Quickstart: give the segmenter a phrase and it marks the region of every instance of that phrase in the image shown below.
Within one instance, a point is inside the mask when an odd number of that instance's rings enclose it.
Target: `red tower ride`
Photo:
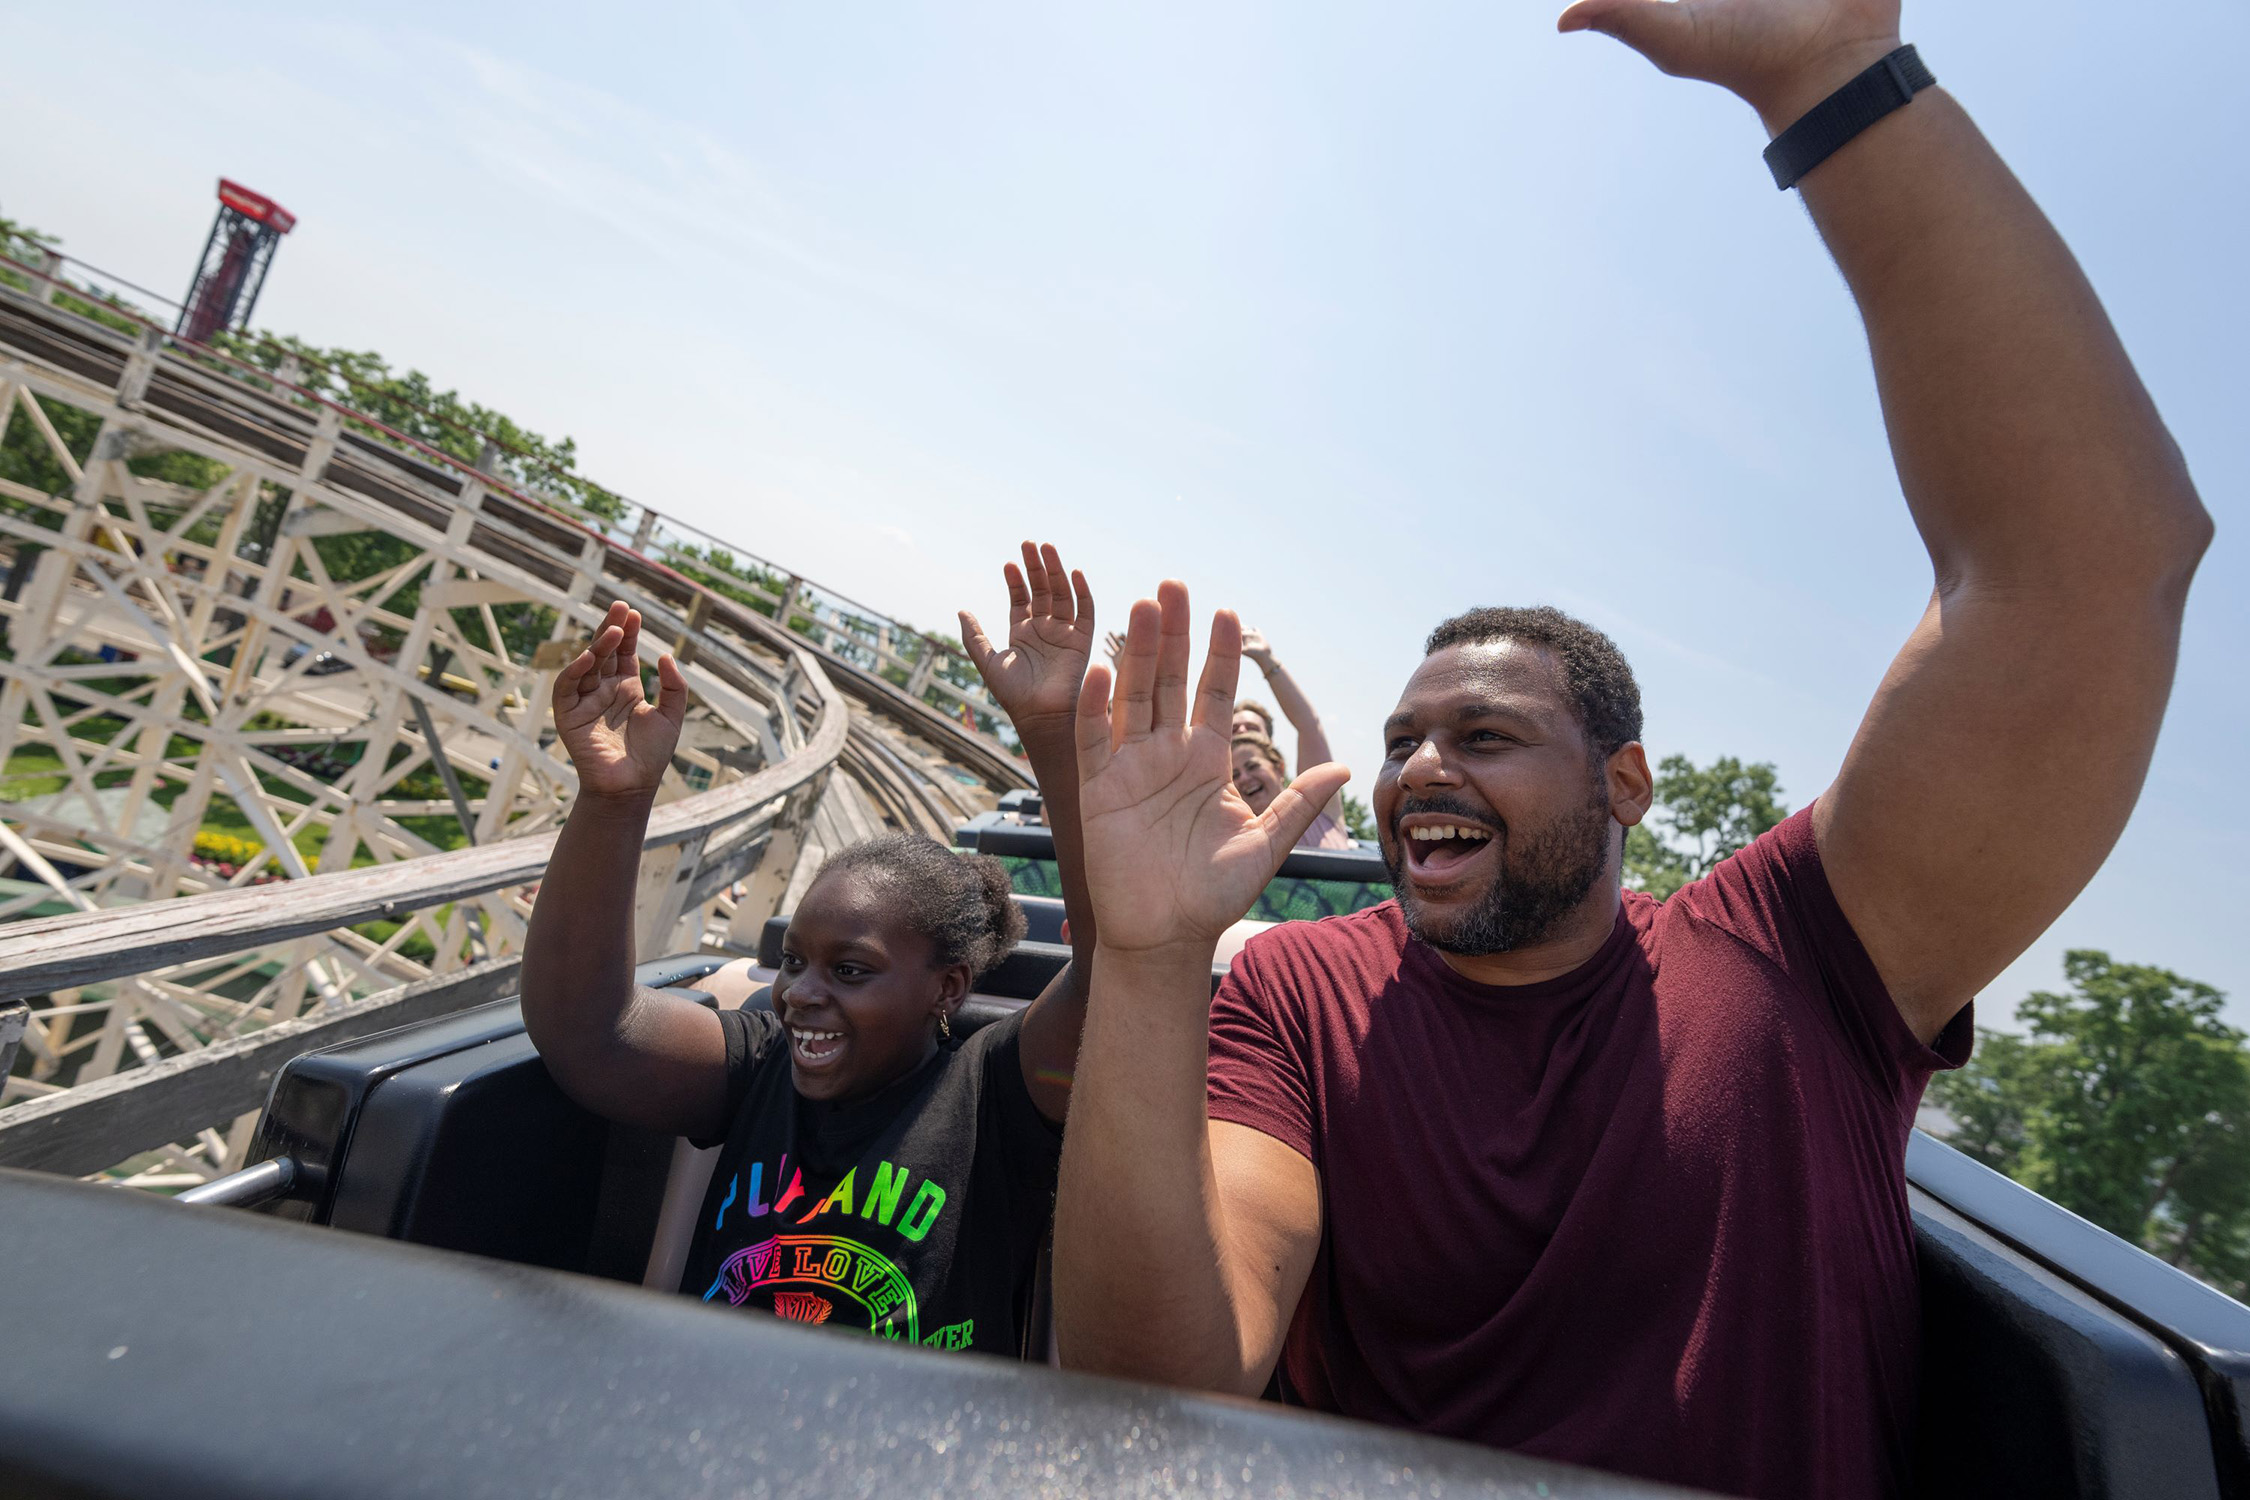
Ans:
[[[246,327],[280,238],[294,228],[295,217],[272,200],[224,178],[217,185],[220,206],[174,332],[190,342],[203,343],[220,330]]]

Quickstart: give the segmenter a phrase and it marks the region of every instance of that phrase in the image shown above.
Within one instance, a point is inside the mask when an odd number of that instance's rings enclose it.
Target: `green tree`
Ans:
[[[553,440],[451,390],[440,391],[422,371],[395,372],[377,352],[321,348],[290,335],[219,333],[212,338],[212,346],[268,373],[277,373],[287,358],[298,360],[298,384],[378,421],[387,427],[472,465],[485,458],[487,438],[500,447],[493,466],[498,476],[549,502],[612,521],[624,515],[627,501],[577,472],[575,439]],[[61,490],[60,469],[34,452],[27,433],[18,437],[0,413],[0,440],[13,458],[0,457],[0,475],[54,494]],[[137,457],[130,465],[135,473],[197,488],[216,482],[224,467],[194,454],[177,452]],[[114,292],[91,286],[55,294],[56,305],[133,334],[140,326],[118,313],[142,311]],[[0,253],[28,262],[41,246],[60,246],[60,239],[0,216]],[[77,434],[65,426],[54,403],[41,402],[67,442],[78,447]],[[24,289],[30,285],[23,275],[0,267],[0,280]],[[93,423],[84,418],[89,445]]]
[[[1655,804],[1649,818],[1628,833],[1624,858],[1624,883],[1662,900],[1710,870],[1788,816],[1773,764],[1760,762],[1746,765],[1733,756],[1718,757],[1706,769],[1683,755],[1671,755],[1660,762],[1655,779]]]
[[[1377,837],[1374,821],[1370,807],[1347,790],[1342,795],[1343,820],[1347,831],[1354,840],[1374,841]]]
[[[0,215],[0,254],[24,263],[37,265],[36,257],[42,248],[59,247],[61,242],[58,238],[25,224]],[[28,289],[28,280],[16,272],[0,270],[0,278],[20,289]]]
[[[2217,989],[2161,968],[2116,962],[2104,952],[2080,949],[2065,956],[2067,992],[2035,992],[2016,1009],[2026,1035],[1981,1032],[1971,1064],[1933,1080],[1929,1097],[1958,1123],[1949,1143],[2087,1218],[2240,1298],[2250,1293],[2250,1053],[2243,1033],[2219,1020],[2224,997]]]
[[[575,439],[552,440],[477,402],[464,400],[455,390],[438,390],[432,378],[417,369],[395,372],[378,352],[324,349],[291,336],[267,334],[250,337],[221,332],[212,345],[271,374],[293,355],[298,362],[297,383],[468,464],[481,461],[488,438],[501,447],[494,465],[500,476],[540,497],[611,520],[623,515],[627,501],[578,473]]]

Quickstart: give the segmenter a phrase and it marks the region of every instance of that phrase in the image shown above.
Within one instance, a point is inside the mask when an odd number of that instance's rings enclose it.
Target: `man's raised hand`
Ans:
[[[578,773],[581,793],[601,797],[652,797],[673,754],[686,711],[687,693],[683,674],[668,652],[658,661],[659,697],[653,706],[645,701],[637,652],[641,622],[640,613],[616,601],[587,649],[557,674],[550,698],[557,732]]]
[[[1731,90],[1756,108],[1776,133],[1841,85],[1900,45],[1900,0],[1578,0],[1562,13],[1557,25],[1564,31],[1595,30],[1624,42],[1667,73],[1709,81]]]
[[[1207,954],[1222,932],[1243,917],[1322,807],[1348,780],[1349,770],[1333,762],[1304,771],[1262,814],[1255,814],[1232,785],[1229,735],[1241,652],[1241,625],[1230,611],[1214,615],[1207,658],[1190,710],[1187,673],[1190,664],[1189,601],[1185,585],[1167,580],[1157,599],[1134,604],[1113,688],[1108,668],[1089,670],[1080,694],[1077,721],[1081,816],[1091,891],[1105,953]]]
[[[996,649],[972,613],[960,611],[961,638],[969,657],[1021,737],[1045,729],[1064,730],[1070,727],[1094,640],[1094,602],[1082,573],[1065,570],[1057,549],[1051,544],[1038,547],[1022,542],[1022,567],[1012,562],[1003,567],[1010,600],[1010,628],[1005,648]]]

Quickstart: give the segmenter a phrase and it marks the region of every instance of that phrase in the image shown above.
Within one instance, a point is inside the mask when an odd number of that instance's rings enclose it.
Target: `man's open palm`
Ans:
[[[620,601],[613,604],[589,647],[557,674],[551,694],[556,730],[578,774],[582,793],[603,796],[654,794],[671,759],[685,718],[687,695],[684,677],[669,653],[658,661],[659,697],[654,705],[645,701],[637,652],[641,617]]]
[[[1087,675],[1078,706],[1080,805],[1091,891],[1101,917],[1100,940],[1105,949],[1140,952],[1205,947],[1245,914],[1323,805],[1349,778],[1344,766],[1313,767],[1280,793],[1264,814],[1254,813],[1232,785],[1229,734],[1240,655],[1240,626],[1232,612],[1221,612],[1213,619],[1210,648],[1190,713],[1186,679],[1190,656],[1188,595],[1183,584],[1166,582],[1156,602],[1141,600],[1132,611],[1112,699],[1108,670],[1097,667]]]
[[[1009,563],[1003,568],[1010,599],[1010,628],[1005,649],[995,648],[972,612],[960,611],[961,639],[971,660],[1020,735],[1046,725],[1066,726],[1073,716],[1095,638],[1094,602],[1082,573],[1065,570],[1056,547],[1036,547],[1028,541],[1022,544],[1022,567]]]
[[[1563,31],[1597,30],[1627,44],[1667,73],[1710,81],[1732,90],[1763,112],[1796,113],[1899,44],[1900,0],[1579,0],[1562,13],[1558,24]],[[1799,84],[1816,79],[1809,99]]]

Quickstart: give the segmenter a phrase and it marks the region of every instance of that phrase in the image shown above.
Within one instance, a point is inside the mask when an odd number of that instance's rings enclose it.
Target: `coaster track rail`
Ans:
[[[982,687],[966,688],[952,648],[633,502],[605,516],[526,488],[485,448],[473,464],[296,383],[204,346],[180,346],[161,326],[46,267],[0,258],[32,291],[0,283],[0,430],[63,478],[43,488],[0,473],[0,618],[10,645],[0,669],[0,860],[23,877],[0,889],[0,1002],[28,995],[32,1071],[1,1083],[0,1134],[97,1079],[109,1094],[175,1054],[365,1004],[370,993],[487,963],[516,947],[576,777],[543,732],[547,683],[614,599],[632,603],[689,674],[692,722],[649,832],[635,923],[645,950],[744,942],[808,880],[821,852],[886,825],[941,836],[1027,778]],[[165,1151],[175,1183],[210,1176],[238,1157],[246,1121]],[[240,869],[202,857],[208,810],[231,803],[255,833]],[[372,537],[399,559],[363,575],[329,576],[324,539]],[[433,823],[458,825],[469,846],[446,851],[428,841]],[[443,780],[444,797],[409,792],[423,770]],[[709,567],[714,549],[755,576]],[[25,797],[7,789],[51,782],[62,790]]]

